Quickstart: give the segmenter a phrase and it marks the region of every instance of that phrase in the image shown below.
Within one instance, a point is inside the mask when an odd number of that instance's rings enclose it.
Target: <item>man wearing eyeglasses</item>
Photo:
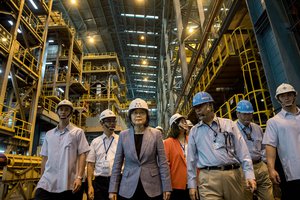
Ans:
[[[256,185],[252,162],[247,146],[237,127],[232,120],[223,118],[216,117],[214,113],[213,103],[214,101],[210,94],[206,92],[198,92],[193,98],[192,104],[199,121],[190,131],[189,138],[187,158],[188,176],[188,183],[189,193],[192,200],[198,199],[197,186],[201,200],[220,199],[228,200],[235,199],[243,199],[243,190],[241,184],[241,173],[239,169],[241,165],[246,178],[246,182],[252,192],[256,189]],[[201,169],[198,178],[197,176],[197,169]]]
[[[116,116],[111,110],[107,109],[100,114],[99,121],[103,129],[103,134],[93,140],[90,146],[91,148],[86,160],[88,162],[87,167],[88,191],[88,196],[90,200],[97,199],[108,200],[108,191],[111,172],[115,156],[119,136],[114,133],[116,126]],[[93,181],[93,176],[96,178]]]
[[[270,200],[274,199],[273,194],[272,182],[269,177],[267,165],[262,161],[265,161],[265,148],[262,144],[263,132],[260,126],[252,122],[254,110],[252,105],[250,101],[245,100],[241,100],[237,105],[236,112],[238,119],[236,123],[246,143],[251,156],[257,185],[257,189],[256,194],[258,199],[265,200]],[[253,200],[253,193],[245,186],[247,185],[243,183],[244,189],[245,200]]]

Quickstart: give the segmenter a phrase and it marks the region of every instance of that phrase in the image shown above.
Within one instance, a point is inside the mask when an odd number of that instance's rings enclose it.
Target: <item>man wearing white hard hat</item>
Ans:
[[[58,104],[56,110],[57,114],[59,117],[59,123],[57,127],[47,132],[41,150],[42,159],[41,168],[41,172],[42,176],[37,185],[37,189],[35,195],[35,200],[56,199],[75,199],[77,198],[76,194],[80,189],[82,182],[85,166],[86,154],[90,149],[83,130],[70,123],[70,119],[73,112],[73,104],[69,101],[65,99]]]
[[[87,162],[88,162],[87,166],[88,182],[88,196],[90,200],[96,199],[108,200],[108,191],[111,172],[114,160],[118,142],[119,136],[114,133],[116,126],[116,116],[111,110],[107,109],[100,113],[99,122],[103,129],[103,134],[94,139],[91,144],[91,149],[87,157]],[[94,175],[95,179],[93,180]]]
[[[300,177],[300,111],[296,104],[297,92],[292,85],[284,83],[277,87],[276,93],[276,97],[277,101],[281,104],[282,110],[277,114],[273,117],[267,121],[267,125],[264,137],[263,142],[266,146],[266,155],[268,168],[270,177],[274,184],[280,184],[282,181],[275,167],[276,154],[276,150],[282,165],[285,176],[286,182],[281,187],[282,196],[282,200],[289,199],[287,200],[295,199],[299,199]]]
[[[246,100],[240,100],[237,105],[236,112],[238,119],[235,123],[236,123],[247,145],[249,152],[251,156],[257,185],[256,196],[261,200],[274,200],[272,183],[269,177],[268,170],[266,164],[264,163],[265,159],[265,148],[262,144],[263,133],[262,128],[258,125],[252,122],[254,110],[252,105],[250,101]],[[244,182],[243,183],[245,200],[253,200],[253,194],[248,188]]]

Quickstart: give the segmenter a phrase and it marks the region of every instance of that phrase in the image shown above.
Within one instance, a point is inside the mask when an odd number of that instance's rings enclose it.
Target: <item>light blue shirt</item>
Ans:
[[[300,111],[298,107],[298,111],[296,115],[295,115],[286,111],[283,109],[276,115],[272,118],[267,121],[267,125],[263,140],[263,144],[267,144],[277,148],[278,154],[282,164],[285,174],[287,181],[300,180]]]
[[[261,159],[265,161],[265,145],[262,145],[263,133],[263,132],[260,126],[256,124],[251,122],[249,125],[250,126],[245,127],[240,121],[237,121],[235,122],[239,129],[246,143],[251,156],[252,160],[259,160]],[[246,133],[249,134],[250,132],[251,136],[251,140],[248,139]]]
[[[80,154],[84,153],[89,151],[90,149],[83,130],[77,127],[70,123],[64,130],[63,132],[60,132],[57,127],[47,132],[41,151],[41,155],[48,157],[43,175],[38,183],[37,188],[42,188],[49,192],[59,193],[68,190],[72,190],[74,181],[76,179],[77,165],[77,159]]]
[[[114,133],[108,138],[105,134],[104,134],[94,139],[90,145],[91,149],[87,157],[86,161],[89,162],[95,163],[95,167],[94,174],[96,176],[111,176],[111,172],[114,160],[118,142],[119,136]],[[104,172],[102,167],[104,163],[104,162],[108,161],[110,165],[110,169],[108,174]],[[104,144],[105,141],[105,146]]]
[[[218,166],[232,164],[237,163],[241,163],[246,179],[253,179],[255,178],[253,170],[252,160],[249,153],[247,146],[237,127],[233,121],[229,119],[215,117],[210,128],[205,124],[201,121],[192,128],[189,135],[188,152],[187,162],[188,170],[188,188],[197,188],[197,183],[196,176],[197,168],[202,168],[208,166]],[[228,135],[227,140],[227,149],[226,144],[225,136]]]

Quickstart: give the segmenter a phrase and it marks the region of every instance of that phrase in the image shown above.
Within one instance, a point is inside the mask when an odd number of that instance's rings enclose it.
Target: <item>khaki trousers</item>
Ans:
[[[200,197],[201,200],[239,200],[243,199],[243,189],[241,183],[241,173],[239,169],[227,170],[221,171],[223,170],[211,170],[201,169],[199,175],[198,186]]]
[[[274,200],[273,192],[273,188],[272,183],[269,177],[268,170],[266,165],[264,162],[260,162],[258,163],[253,165],[254,169],[255,176],[257,185],[257,189],[255,192],[255,193],[259,200]],[[244,175],[243,178],[243,184],[245,200],[253,200],[253,193],[247,188],[245,178],[244,180]]]

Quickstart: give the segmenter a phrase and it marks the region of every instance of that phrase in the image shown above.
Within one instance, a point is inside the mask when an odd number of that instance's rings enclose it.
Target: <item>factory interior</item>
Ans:
[[[254,107],[253,121],[265,129],[267,120],[274,116],[281,108],[275,97],[276,87],[284,82],[291,84],[300,92],[300,4],[298,0],[108,0],[0,0],[0,164],[0,199],[32,199],[33,192],[40,177],[41,158],[39,154],[47,131],[57,126],[59,119],[56,112],[56,105],[65,98],[73,103],[74,111],[71,122],[84,130],[87,139],[89,143],[103,132],[98,120],[101,112],[106,109],[112,110],[117,116],[116,134],[128,128],[129,123],[127,113],[130,102],[137,98],[142,98],[148,103],[150,114],[150,127],[161,126],[167,134],[169,127],[169,119],[175,112],[186,116],[194,125],[199,121],[192,107],[192,99],[197,92],[205,91],[211,94],[214,99],[215,114],[220,117],[236,120],[235,108],[240,99],[248,99]],[[300,97],[296,102],[300,106]]]

